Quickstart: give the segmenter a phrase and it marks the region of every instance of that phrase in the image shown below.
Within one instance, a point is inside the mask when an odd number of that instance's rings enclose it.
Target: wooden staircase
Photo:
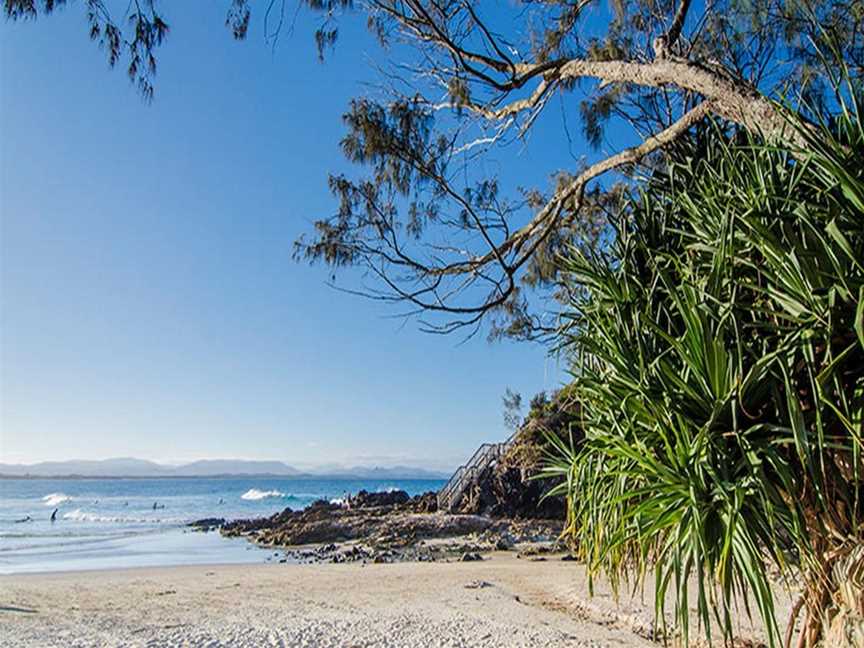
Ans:
[[[458,468],[447,483],[437,494],[438,510],[451,512],[458,506],[468,489],[475,485],[486,470],[493,467],[504,455],[513,442],[516,435],[515,433],[503,443],[486,443],[481,445],[467,462]]]

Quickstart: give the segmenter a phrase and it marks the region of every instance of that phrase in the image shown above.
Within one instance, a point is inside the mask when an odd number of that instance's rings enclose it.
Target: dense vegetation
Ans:
[[[570,387],[565,387],[549,395],[544,391],[538,393],[530,400],[528,412],[523,419],[505,411],[505,421],[515,419],[516,430],[514,440],[506,459],[510,464],[531,472],[542,469],[545,457],[550,447],[549,442],[550,435],[556,436],[559,441],[567,445],[574,445],[580,443],[582,439],[578,425],[579,415],[579,404],[570,393]],[[521,398],[517,405],[521,405]]]
[[[572,296],[559,342],[574,360],[571,393],[581,404],[579,423],[587,438],[578,449],[554,440],[559,451],[545,473],[565,478],[557,490],[569,494],[569,534],[594,573],[605,572],[617,586],[631,578],[638,586],[653,572],[659,623],[665,618],[664,595],[673,593],[675,630],[688,642],[688,609],[694,605],[704,629],[731,640],[735,600],[747,600],[764,620],[772,646],[783,640],[775,615],[769,575],[773,570],[805,586],[793,616],[800,613],[801,645],[814,646],[851,615],[864,615],[862,411],[864,403],[864,129],[854,92],[846,94],[840,115],[817,130],[797,126],[808,142],[807,150],[770,146],[749,135],[709,128],[673,149],[668,166],[648,178],[638,199],[623,207],[615,241],[602,253],[573,248],[563,261]],[[688,600],[687,580],[698,583],[698,600]]]

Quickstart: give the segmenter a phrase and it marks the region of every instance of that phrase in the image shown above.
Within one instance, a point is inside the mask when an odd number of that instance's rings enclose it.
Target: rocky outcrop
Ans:
[[[194,530],[207,532],[219,529],[227,521],[223,518],[204,518],[191,522],[186,526],[193,528]]]
[[[368,508],[384,506],[396,506],[408,503],[411,499],[404,490],[393,490],[381,492],[368,492],[365,490],[360,490],[356,495],[349,497],[347,503],[350,508]]]
[[[242,519],[223,524],[221,529],[224,536],[251,536],[259,544],[283,546],[366,539],[403,538],[406,543],[417,537],[440,537],[448,535],[459,535],[484,530],[490,521],[474,516],[442,519],[427,515],[437,510],[436,492],[428,492],[412,498],[403,490],[373,493],[362,490],[344,502],[330,502],[320,499],[301,511],[294,511],[289,508],[268,518]]]
[[[228,536],[247,536],[258,544],[272,546],[285,546],[363,540],[378,545],[385,544],[393,546],[410,544],[419,538],[435,538],[466,535],[484,531],[495,525],[496,521],[486,517],[470,515],[447,515],[416,513],[396,505],[369,507],[345,507],[338,504],[312,505],[303,511],[286,511],[270,518],[235,521],[222,525],[222,534]]]
[[[356,561],[389,562],[400,560],[434,560],[482,551],[507,550],[519,543],[555,543],[561,530],[560,524],[546,521],[519,521],[467,514],[447,514],[434,511],[437,499],[434,491],[410,499],[403,490],[390,493],[359,493],[344,503],[316,502],[301,511],[286,510],[266,518],[240,520],[224,523],[221,527],[222,535],[245,537],[261,546],[292,548],[293,560],[340,562]],[[303,545],[319,545],[313,548],[295,549]]]
[[[553,394],[550,399],[543,392],[532,398],[530,413],[522,424],[502,460],[482,473],[461,499],[456,509],[459,512],[509,518],[534,518],[563,520],[565,516],[565,502],[563,497],[547,497],[546,495],[557,483],[536,478],[551,447],[548,435],[555,435],[567,445],[581,443],[582,435],[579,429],[579,408],[565,389]]]
[[[437,493],[431,491],[414,497],[406,503],[406,509],[416,513],[433,513],[438,511],[438,504]]]
[[[502,462],[484,472],[463,497],[456,510],[461,513],[484,515],[501,518],[534,519],[551,519],[562,520],[565,516],[564,500],[560,497],[544,497],[545,493],[555,485],[547,481],[535,480],[533,471]]]

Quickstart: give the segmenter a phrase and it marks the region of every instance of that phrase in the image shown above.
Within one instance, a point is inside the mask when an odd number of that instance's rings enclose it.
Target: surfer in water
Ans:
[[[50,520],[52,523],[56,521],[56,517],[59,510],[59,508],[55,508],[51,516]]]

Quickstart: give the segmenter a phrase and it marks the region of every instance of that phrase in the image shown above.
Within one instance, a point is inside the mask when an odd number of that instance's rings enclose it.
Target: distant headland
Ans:
[[[447,479],[450,475],[444,472],[409,466],[368,467],[364,466],[346,467],[327,466],[320,469],[301,470],[279,461],[221,459],[196,461],[179,465],[167,465],[135,458],[117,458],[101,460],[77,460],[42,462],[31,464],[16,464],[0,463],[0,479],[41,478],[67,479],[74,478],[157,478],[244,477],[248,476],[299,479],[307,478],[348,479]]]

